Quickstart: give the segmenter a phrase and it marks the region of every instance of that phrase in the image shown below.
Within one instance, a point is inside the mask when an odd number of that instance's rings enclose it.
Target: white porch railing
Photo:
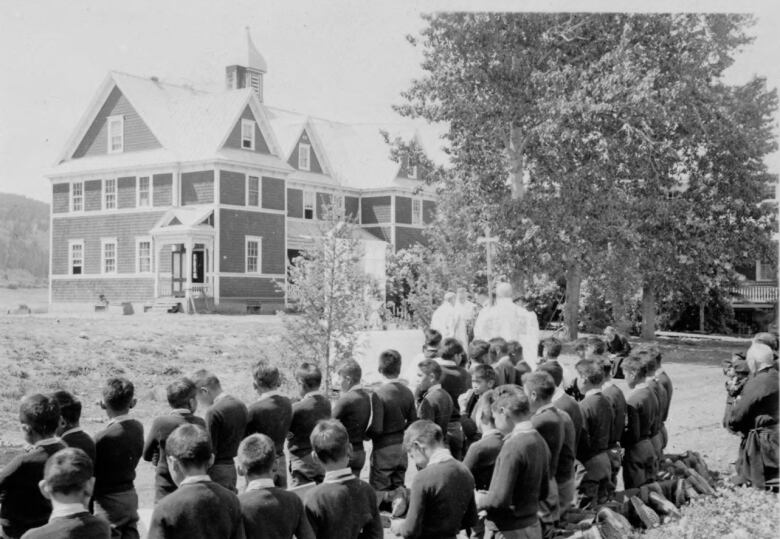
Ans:
[[[734,304],[747,303],[753,304],[756,303],[765,303],[770,304],[778,302],[778,286],[775,284],[746,284],[732,290],[737,296],[733,301]]]

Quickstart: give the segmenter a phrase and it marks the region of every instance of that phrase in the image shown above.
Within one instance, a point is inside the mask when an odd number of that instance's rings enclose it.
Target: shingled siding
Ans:
[[[262,207],[266,209],[281,210],[285,210],[285,185],[284,180],[275,178],[263,177],[262,180],[262,198],[261,196]]]
[[[382,196],[378,197],[362,197],[361,223],[365,224],[388,223],[392,222],[391,207],[391,196]]]
[[[287,188],[287,216],[293,218],[303,218],[303,191],[299,189],[293,189]]]
[[[214,170],[201,171],[184,173],[181,176],[181,201],[182,205],[204,204],[214,202]]]
[[[223,277],[220,278],[220,298],[227,299],[231,298],[264,299],[283,300],[284,296],[283,290],[275,284],[275,280],[270,278],[238,277]]]
[[[359,198],[355,197],[345,196],[345,215],[349,218],[357,220],[360,216],[359,215]]]
[[[220,170],[220,202],[224,204],[241,205],[245,205],[246,186],[245,185],[245,174],[231,171]]]
[[[288,160],[288,164],[297,170],[299,167],[299,147],[300,143],[309,144],[310,148],[309,172],[322,173],[323,171],[317,156],[306,131],[304,131],[295,145]]]
[[[379,239],[387,242],[392,243],[392,226],[383,226],[381,227],[364,227],[364,231],[365,230]]]
[[[117,269],[118,273],[135,273],[136,238],[149,235],[152,228],[164,212],[140,212],[77,217],[53,220],[52,239],[52,274],[57,275],[65,275],[69,273],[68,262],[68,239],[84,239],[84,274],[99,274],[101,270],[101,238],[117,238]]]
[[[123,151],[128,152],[160,148],[161,146],[146,124],[117,87],[114,87],[73,155],[73,159],[91,155],[107,154],[107,120],[108,116],[122,115],[124,119],[124,130]]]
[[[432,201],[425,201],[424,199],[422,208],[423,212],[423,223],[427,225],[433,222],[435,218],[436,207],[436,203]]]
[[[69,211],[70,207],[70,184],[66,183],[58,183],[52,185],[52,213],[65,213]]]
[[[118,197],[117,195],[118,208],[134,208],[136,205],[136,177],[122,177],[117,180]]]
[[[316,200],[317,218],[322,220],[326,219],[326,209],[331,206],[333,202],[331,194],[323,193],[316,193]]]
[[[172,206],[172,200],[173,191],[172,186],[172,173],[165,173],[163,174],[155,174],[153,177],[153,204],[155,207],[164,206]]]
[[[102,194],[102,180],[92,180],[84,182],[84,209],[87,211],[94,211],[101,210],[102,206],[102,202],[101,198]]]
[[[262,273],[281,274],[285,272],[285,215],[230,209],[220,209],[220,270],[224,272],[245,273],[245,236],[262,236]]]
[[[255,121],[255,153],[269,154],[270,152],[266,142],[261,133],[256,120],[248,104],[242,114],[227,139],[224,146],[226,147],[238,149],[243,149],[241,145],[241,119],[245,119]],[[245,149],[246,152],[251,150]]]
[[[115,278],[89,278],[57,279],[52,281],[52,301],[56,303],[79,302],[96,302],[102,293],[109,300],[110,304],[115,305],[124,302],[142,302],[154,300],[154,277],[147,278],[131,278],[127,279]]]
[[[410,224],[412,223],[412,199],[408,197],[395,196],[395,223]]]
[[[396,226],[396,242],[395,246],[397,250],[405,249],[417,244],[428,245],[422,229],[418,228],[405,227],[401,226]]]

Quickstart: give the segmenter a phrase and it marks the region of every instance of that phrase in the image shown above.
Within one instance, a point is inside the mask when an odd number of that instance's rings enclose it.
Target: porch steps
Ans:
[[[156,299],[149,312],[155,314],[164,314],[169,313],[180,304],[182,311],[177,312],[183,312],[186,307],[186,298],[160,297]]]

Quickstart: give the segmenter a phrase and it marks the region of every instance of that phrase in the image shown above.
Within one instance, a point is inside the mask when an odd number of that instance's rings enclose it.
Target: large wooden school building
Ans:
[[[340,210],[360,224],[359,235],[366,241],[384,241],[397,250],[425,240],[422,231],[435,212],[434,191],[422,181],[423,171],[407,159],[392,160],[382,130],[417,144],[432,155],[417,131],[406,127],[340,123],[268,107],[263,101],[263,81],[268,65],[247,34],[247,48],[241,59],[226,67],[226,90],[215,93],[165,83],[159,80],[112,72],[107,76],[48,176],[52,185],[50,270],[50,303],[55,308],[92,307],[101,295],[112,304],[127,302],[137,304],[174,303],[193,297],[206,298],[221,311],[273,310],[285,305],[286,263],[322,235],[324,208]]]

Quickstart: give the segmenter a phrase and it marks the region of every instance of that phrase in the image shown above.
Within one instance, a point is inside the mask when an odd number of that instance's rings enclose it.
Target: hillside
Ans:
[[[14,285],[21,286],[30,286],[44,283],[48,276],[49,214],[49,205],[17,194],[0,193],[0,286]]]

